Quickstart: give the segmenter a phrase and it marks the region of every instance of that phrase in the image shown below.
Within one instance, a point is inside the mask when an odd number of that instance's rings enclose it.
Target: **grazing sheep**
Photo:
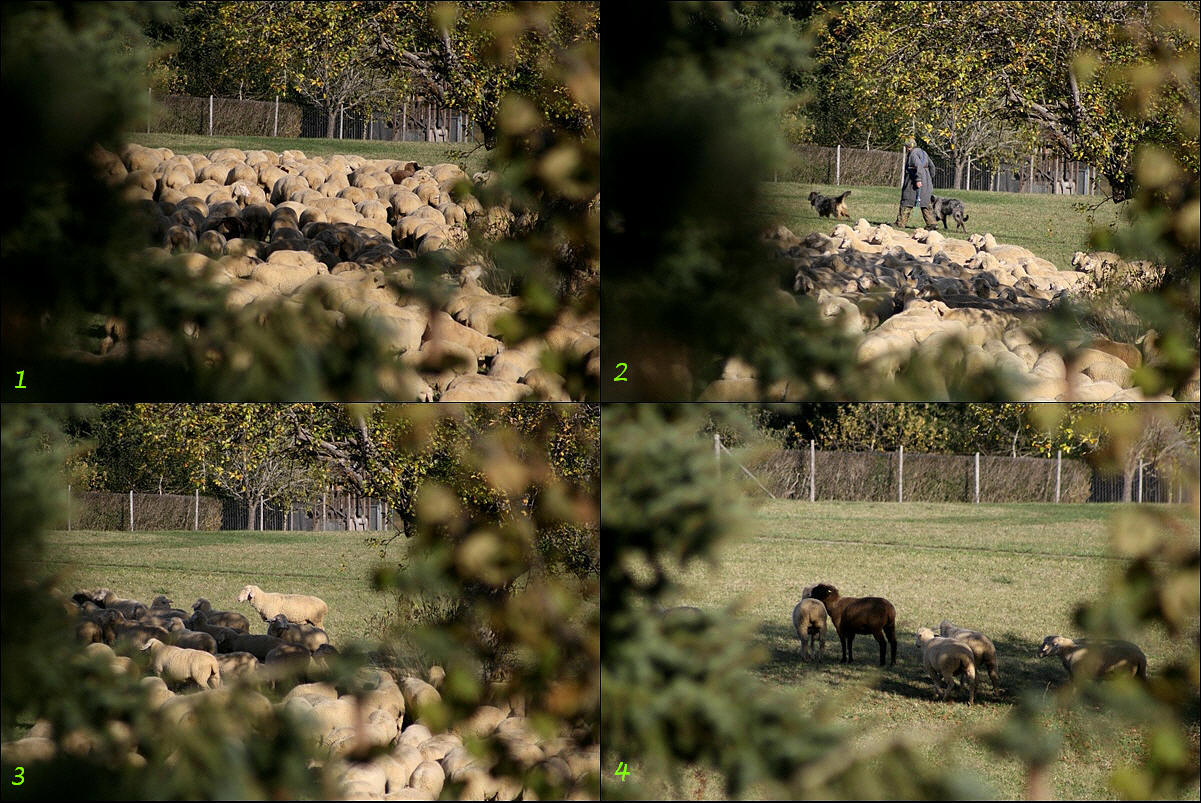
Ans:
[[[1044,640],[1038,653],[1039,657],[1059,655],[1072,680],[1082,676],[1098,679],[1109,673],[1130,674],[1145,680],[1147,675],[1147,663],[1145,655],[1139,647],[1130,642],[1118,640],[1076,640],[1056,635],[1047,635]]]
[[[315,596],[264,592],[256,585],[246,585],[238,595],[238,601],[243,602],[248,601],[260,615],[263,621],[269,621],[281,613],[291,622],[306,622],[317,627],[321,626],[328,609],[326,603]]]
[[[199,632],[211,635],[220,644],[222,638],[231,638],[241,633],[231,628],[207,623],[202,612],[197,612],[191,617],[184,621],[188,629]]]
[[[242,633],[248,633],[250,622],[243,614],[236,612],[213,610],[208,599],[199,597],[193,606],[194,615],[201,614],[205,623],[229,628]]]
[[[278,614],[268,624],[268,635],[280,638],[284,641],[303,646],[310,651],[314,651],[323,644],[329,644],[327,633],[323,629],[309,625],[289,622],[288,618],[283,614]]]
[[[802,660],[820,660],[824,652],[824,638],[827,622],[827,610],[823,603],[810,597],[801,599],[794,608],[792,615],[793,627],[801,641],[802,647]]]
[[[259,660],[252,654],[248,652],[230,652],[232,653],[219,654],[215,656],[223,677],[240,676],[249,676],[260,664]]]
[[[954,639],[936,636],[930,628],[920,628],[916,634],[916,645],[921,652],[923,663],[938,690],[941,694],[940,699],[945,701],[956,676],[961,676],[965,685],[970,681],[969,696],[969,705],[973,704],[978,679],[976,673],[975,660],[971,649],[965,644]]]
[[[200,650],[215,654],[217,650],[217,642],[212,634],[185,629],[183,619],[173,619],[171,625],[168,629],[169,635],[169,644],[184,648]]]
[[[886,639],[891,648],[891,665],[895,665],[897,645],[895,633],[896,608],[886,599],[879,597],[840,597],[837,587],[822,582],[813,588],[812,597],[823,602],[839,636],[842,649],[841,663],[853,663],[853,640],[856,634],[872,634],[878,643],[880,652],[880,666],[884,666],[886,659]]]
[[[118,610],[127,620],[135,620],[147,614],[148,610],[144,604],[136,600],[118,598],[112,590],[102,588],[92,592],[92,601],[108,609]]]
[[[978,669],[982,668],[987,671],[994,693],[998,690],[997,658],[995,645],[989,638],[978,631],[958,627],[944,619],[940,624],[939,632],[941,636],[951,638],[965,644],[972,650],[975,662]]]
[[[217,643],[220,652],[226,654],[234,652],[248,652],[254,655],[259,661],[264,661],[270,651],[284,642],[280,639],[268,635],[246,634],[238,634],[232,637],[226,637]]]
[[[106,610],[101,615],[99,623],[103,631],[104,639],[107,644],[112,644],[119,640],[125,640],[140,648],[151,638],[156,638],[166,643],[169,633],[164,628],[153,625],[127,621],[119,610]]]
[[[150,652],[152,670],[166,680],[183,683],[192,680],[202,688],[217,688],[220,684],[220,670],[215,656],[208,652],[172,646],[164,643],[156,638],[150,638],[141,649]]]

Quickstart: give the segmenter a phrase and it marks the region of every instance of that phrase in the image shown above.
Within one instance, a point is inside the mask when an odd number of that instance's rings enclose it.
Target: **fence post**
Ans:
[[[1062,449],[1057,450],[1056,467],[1056,484],[1055,499],[1056,503],[1060,503],[1061,493],[1061,467]]]
[[[197,488],[195,489],[194,520],[194,530],[198,532],[198,497],[199,489]]]
[[[1034,155],[1032,152],[1030,156],[1029,169],[1029,192],[1033,193],[1034,189]]]
[[[209,137],[213,136],[213,95],[210,94],[209,113]]]
[[[1143,471],[1144,463],[1142,458],[1140,458],[1138,468],[1138,501],[1141,505],[1143,501]]]
[[[68,483],[67,490],[67,531],[71,532],[71,485]]]
[[[273,131],[273,137],[278,137],[278,123],[279,101],[279,97],[278,94],[275,98],[274,118]]]
[[[323,490],[322,501],[321,524],[321,529],[323,533],[326,529],[326,508],[327,494],[325,490]]]
[[[903,457],[904,453],[903,444],[899,445],[898,478],[898,502],[903,502]]]
[[[152,88],[148,86],[148,99],[147,122],[147,134],[151,134],[151,119],[153,99],[152,98]]]
[[[979,504],[980,498],[980,454],[977,450],[975,454],[975,477],[974,500],[974,504]]]
[[[810,457],[810,501],[815,503],[815,440],[811,440]]]
[[[841,147],[840,143],[836,145],[836,161],[835,182],[836,186],[840,186],[840,157]]]
[[[133,492],[131,488],[129,495],[130,517],[130,531],[134,531],[134,515],[133,496]]]
[[[720,452],[721,446],[719,433],[714,433],[715,464],[717,468],[717,472],[719,479],[721,475],[720,466]]]
[[[264,529],[264,500],[262,492],[260,495],[259,507],[260,511],[259,518],[259,530],[261,533]]]
[[[339,111],[339,140],[343,139],[344,117],[344,106],[340,106]]]

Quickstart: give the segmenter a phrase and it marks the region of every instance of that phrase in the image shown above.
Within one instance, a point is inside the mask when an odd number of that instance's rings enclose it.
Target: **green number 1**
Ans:
[[[626,780],[626,776],[629,774],[628,765],[624,762],[620,762],[618,767],[614,774],[619,777],[620,777],[623,782]]]
[[[18,389],[26,389],[26,386],[23,385],[23,377],[24,371],[17,371],[18,375],[18,382],[15,388]]]

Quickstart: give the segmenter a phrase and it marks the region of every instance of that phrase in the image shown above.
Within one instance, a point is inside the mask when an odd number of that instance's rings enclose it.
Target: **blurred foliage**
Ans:
[[[931,763],[941,736],[889,729],[886,736],[872,735],[872,723],[851,723],[839,718],[840,693],[826,695],[811,714],[800,693],[769,687],[751,671],[769,658],[735,607],[721,611],[663,610],[679,590],[676,578],[696,560],[714,564],[723,545],[748,526],[738,485],[718,477],[707,432],[714,429],[747,436],[755,427],[741,408],[731,405],[662,407],[647,405],[615,405],[604,408],[602,464],[602,536],[607,555],[600,574],[605,613],[602,622],[602,738],[606,775],[621,761],[636,761],[638,771],[623,782],[607,781],[605,796],[633,800],[667,780],[679,795],[684,769],[694,765],[720,771],[726,797],[907,798],[973,799],[992,795],[983,781],[960,769]],[[1110,782],[1118,795],[1170,797],[1186,792],[1197,775],[1198,648],[1197,456],[1195,446],[1179,469],[1191,490],[1192,522],[1146,507],[1124,508],[1114,521],[1114,552],[1122,557],[1095,605],[1082,606],[1079,620],[1085,635],[1137,638],[1137,629],[1157,622],[1192,642],[1192,654],[1182,665],[1153,665],[1148,684],[1066,685],[1045,701],[1040,689],[1025,693],[1002,724],[982,737],[986,745],[1025,762],[1031,796],[1044,800],[1049,794],[1045,770],[1055,762],[1063,739],[1055,712],[1065,706],[1103,708],[1144,728],[1148,758],[1116,768]],[[1109,426],[1102,441],[1117,454],[1135,447],[1149,426],[1180,425],[1180,417],[1198,414],[1184,405],[1137,405],[1097,412],[1096,426]],[[1067,409],[1053,406],[1032,416],[1040,427]]]
[[[274,426],[326,426],[325,435],[371,428],[373,449],[391,455],[416,490],[408,523],[409,547],[403,564],[381,563],[375,587],[393,592],[396,607],[425,606],[439,616],[415,619],[403,630],[383,633],[375,656],[404,652],[447,668],[441,703],[421,713],[436,731],[459,723],[484,702],[521,699],[533,726],[582,746],[596,743],[599,714],[598,482],[599,412],[594,405],[387,405],[359,408],[301,405],[284,408]],[[135,437],[146,443],[145,453],[168,448],[170,440],[148,420],[203,420],[228,407],[227,424],[243,420],[252,406],[203,406],[197,411],[148,405],[75,410],[75,416],[25,405],[5,407],[3,423],[3,660],[2,715],[6,741],[18,725],[42,717],[51,723],[59,753],[48,772],[28,770],[25,792],[41,797],[82,788],[119,798],[327,798],[337,793],[330,770],[307,766],[318,750],[302,726],[246,690],[187,696],[189,717],[148,711],[143,686],[80,654],[64,604],[49,591],[59,578],[29,569],[42,563],[42,534],[52,521],[54,500],[61,494],[62,464],[90,438]],[[495,776],[510,775],[545,799],[576,792],[596,797],[599,780],[592,776],[575,785],[543,767],[527,771],[499,740],[468,741],[479,754],[496,763]],[[339,688],[353,688],[354,668],[367,656],[354,650],[330,671]],[[206,448],[221,449],[225,430],[190,432]],[[189,458],[167,451],[186,469]],[[65,418],[71,437],[60,432]]]
[[[377,327],[355,315],[334,324],[318,292],[283,303],[263,301],[232,312],[224,307],[225,288],[188,273],[180,259],[152,260],[142,255],[146,222],[94,173],[93,146],[119,150],[122,133],[145,120],[146,81],[159,81],[169,53],[152,49],[143,29],[159,35],[172,29],[171,7],[161,4],[13,3],[3,9],[3,95],[8,109],[25,121],[23,156],[5,173],[2,254],[5,265],[17,265],[2,303],[4,372],[24,371],[24,390],[5,385],[5,400],[232,399],[416,398],[420,388],[416,373],[390,353]],[[596,208],[599,153],[596,137],[561,123],[564,115],[525,114],[512,95],[504,95],[519,111],[499,128],[496,163],[512,176],[497,192],[531,223],[516,237],[493,244],[478,238],[474,258],[494,262],[513,277],[526,306],[510,320],[508,344],[545,332],[564,306],[585,314],[598,308],[599,257]],[[556,96],[595,117],[599,107],[596,40],[584,38],[561,50],[549,45],[538,49],[536,63],[543,79],[529,86],[518,81],[513,90]],[[417,259],[415,287],[397,289],[433,305],[444,303],[450,290],[438,277],[452,268],[444,251]],[[596,397],[596,379],[578,355],[552,352],[543,366],[562,374],[572,397]],[[545,25],[546,10],[521,6],[510,13],[479,17],[474,25],[503,27],[513,35]],[[486,48],[481,59],[505,57]],[[103,344],[119,341],[102,356]]]

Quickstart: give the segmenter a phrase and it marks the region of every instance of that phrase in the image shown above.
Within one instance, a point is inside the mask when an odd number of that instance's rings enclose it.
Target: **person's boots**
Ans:
[[[921,212],[927,229],[934,229],[936,226],[938,221],[930,206],[921,206]]]
[[[905,228],[908,224],[908,220],[912,210],[912,207],[907,207],[902,204],[899,208],[898,216],[894,224],[894,228]]]

